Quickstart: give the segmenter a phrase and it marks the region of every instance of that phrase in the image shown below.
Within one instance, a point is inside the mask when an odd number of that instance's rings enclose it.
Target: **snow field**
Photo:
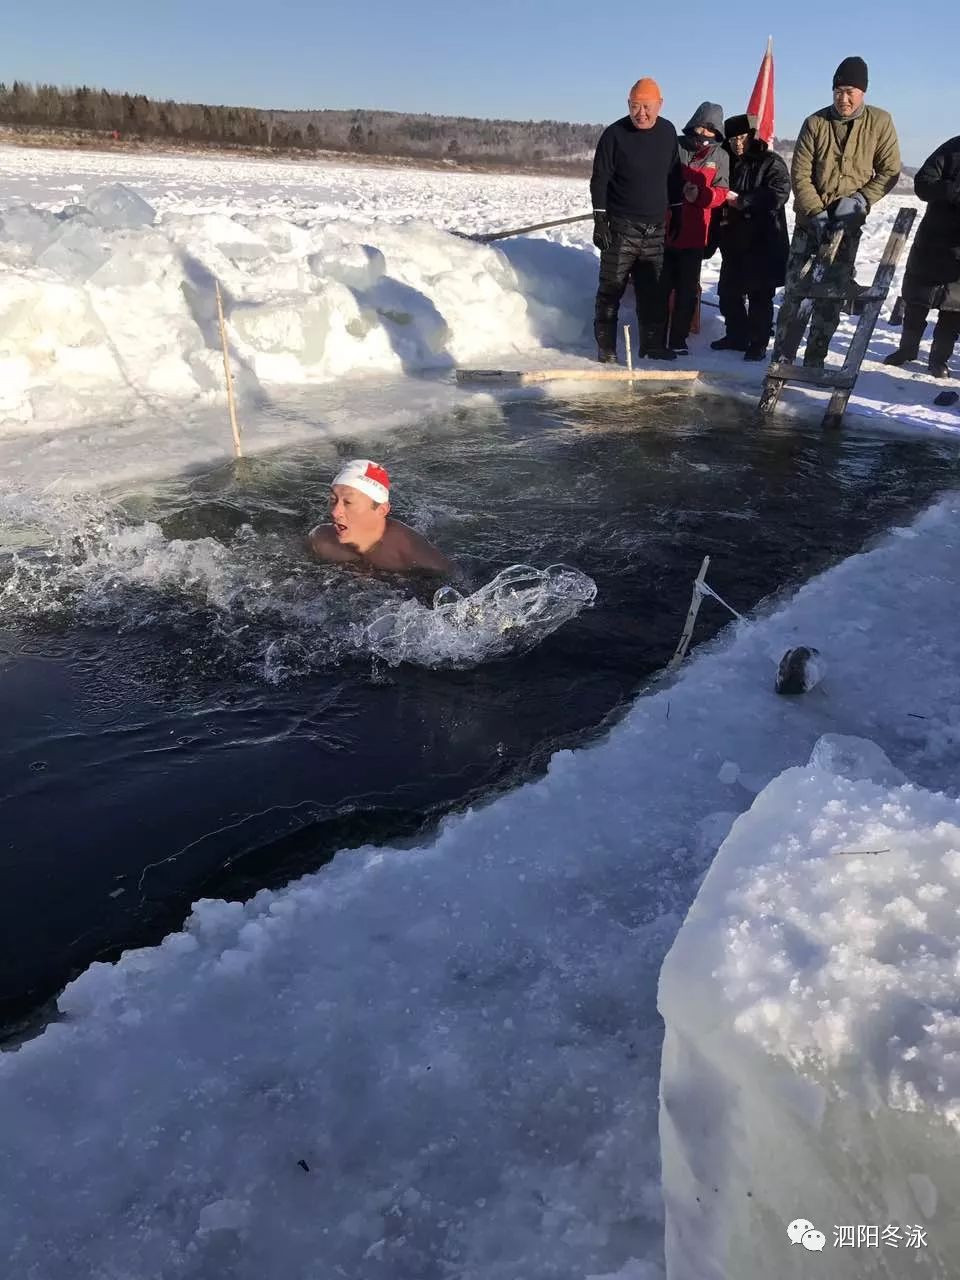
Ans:
[[[213,284],[220,281],[248,449],[268,447],[289,437],[269,416],[270,403],[289,403],[299,389],[315,392],[318,417],[330,389],[369,399],[372,387],[392,389],[392,402],[423,394],[425,385],[447,407],[466,394],[451,386],[454,365],[589,367],[596,259],[589,222],[484,247],[447,233],[505,228],[578,212],[589,206],[586,182],[319,164],[281,164],[214,158],[78,154],[0,148],[0,174],[7,185],[0,218],[0,437],[28,432],[42,439],[92,425],[116,438],[117,427],[186,413],[194,420],[222,412],[224,388]],[[898,331],[880,324],[851,411],[926,429],[957,430],[957,412],[932,406],[939,385],[918,368],[905,373],[876,364],[897,340]],[[752,399],[764,370],[708,348],[723,326],[714,307],[718,256],[704,266],[703,332],[693,348],[697,367]],[[899,204],[918,202],[898,195],[883,201],[868,223],[861,253],[860,280],[870,280]],[[62,438],[57,450],[64,473],[79,469],[81,448]],[[787,408],[816,409],[819,394],[792,388],[784,400]],[[845,316],[836,345],[853,332],[854,320]],[[215,434],[220,455],[228,445],[220,426]],[[628,294],[621,319],[634,323]]]
[[[662,1269],[656,977],[702,875],[738,821],[668,962],[662,991],[667,1047],[663,1115],[669,1280],[703,1277],[721,1260],[778,1276],[811,1261],[785,1237],[791,1217],[921,1213],[937,1250],[955,1245],[943,1215],[954,1195],[943,1143],[954,1120],[952,965],[960,642],[949,606],[958,576],[960,504],[950,496],[912,525],[808,585],[782,607],[699,652],[674,682],[642,697],[603,743],[555,756],[544,779],[448,821],[424,848],[353,851],[316,875],[243,904],[199,902],[185,928],[158,946],[90,969],[61,996],[62,1020],[0,1061],[0,1236],[10,1249],[10,1272],[26,1280],[157,1275],[166,1280],[327,1275],[456,1280],[659,1280]],[[535,221],[588,207],[585,182],[233,161],[0,150],[0,467],[25,492],[55,480],[93,488],[112,476],[202,463],[227,451],[212,285],[220,280],[250,447],[265,447],[308,432],[397,426],[462,401],[448,379],[454,362],[574,363],[588,354],[596,260],[587,225],[488,248],[446,234]],[[932,380],[867,364],[853,408],[897,424],[955,430],[956,415],[932,409]],[[825,681],[799,700],[772,694],[777,659],[793,644],[815,644],[828,662]],[[859,279],[869,280],[901,198],[889,198],[869,221]],[[852,777],[850,759],[827,734],[871,739],[887,755]],[[707,307],[695,362],[720,373],[736,366],[705,348],[722,327]],[[893,849],[887,860],[840,857],[837,843],[863,838]],[[812,1190],[782,1221],[788,1180]],[[890,350],[897,331],[879,326],[871,358]],[[763,1212],[740,1203],[762,1179]],[[704,269],[707,296],[720,264]]]

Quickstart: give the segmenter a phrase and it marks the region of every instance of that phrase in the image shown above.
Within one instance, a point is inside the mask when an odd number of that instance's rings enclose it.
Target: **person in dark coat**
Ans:
[[[702,102],[686,126],[678,141],[683,197],[671,211],[664,263],[664,276],[667,295],[673,293],[674,298],[664,345],[680,356],[688,353],[687,341],[696,310],[702,264],[708,247],[713,213],[724,205],[729,187],[729,157],[723,145],[723,110],[717,103]]]
[[[600,250],[600,271],[595,307],[595,334],[600,362],[616,361],[619,306],[628,281],[633,280],[639,335],[638,356],[671,360],[677,357],[665,347],[663,331],[668,306],[663,277],[665,223],[670,203],[679,199],[679,163],[676,131],[672,123],[660,115],[663,101],[658,84],[648,77],[635,82],[628,96],[628,115],[604,129],[596,149],[590,188],[594,218],[593,244]]]
[[[960,332],[960,135],[942,144],[922,165],[914,179],[915,194],[929,205],[919,226],[907,261],[902,290],[905,305],[903,327],[898,350],[886,357],[884,364],[899,366],[917,358],[930,307],[939,309],[928,360],[928,371],[935,377],[949,377],[948,363]]]
[[[717,242],[723,256],[718,287],[720,308],[726,323],[726,336],[710,344],[714,350],[742,351],[747,361],[763,360],[773,327],[773,300],[776,289],[784,283],[789,245],[785,208],[791,193],[790,175],[784,160],[756,135],[757,117],[739,114],[725,121],[725,135],[732,159],[730,187],[726,205],[719,212]]]

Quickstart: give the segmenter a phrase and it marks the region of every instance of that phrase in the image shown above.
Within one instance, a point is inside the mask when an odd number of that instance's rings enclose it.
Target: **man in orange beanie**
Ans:
[[[664,234],[669,204],[681,198],[681,181],[676,128],[660,115],[663,99],[657,82],[648,77],[639,79],[628,92],[628,114],[605,129],[596,148],[590,189],[594,214],[594,244],[600,251],[600,274],[595,309],[595,334],[600,362],[615,362],[620,302],[629,279],[634,283],[639,334],[639,355],[657,359],[676,359],[675,354],[663,345],[667,303],[663,282]]]

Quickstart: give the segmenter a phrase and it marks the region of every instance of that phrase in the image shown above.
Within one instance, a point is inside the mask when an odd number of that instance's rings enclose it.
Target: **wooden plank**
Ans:
[[[869,289],[859,289],[852,293],[844,294],[842,298],[839,296],[835,287],[821,283],[800,288],[793,296],[800,298],[811,298],[815,300],[830,300],[846,302],[867,302],[884,296],[876,292],[872,285]]]
[[[779,378],[785,381],[802,383],[826,389],[842,388],[847,385],[850,375],[842,367],[830,369],[800,366],[787,363],[770,364],[768,376]]]
[[[868,301],[861,312],[858,324],[844,361],[843,371],[848,380],[848,385],[839,384],[831,397],[823,422],[825,428],[839,428],[858,375],[883,304],[892,283],[894,273],[916,216],[916,209],[904,206],[899,210],[876,272]]]
[[[701,375],[698,370],[686,368],[629,369],[621,367],[610,368],[601,366],[594,369],[553,369],[524,371],[516,370],[456,369],[456,381],[461,384],[527,385],[558,381],[612,381],[687,382],[696,380]]]

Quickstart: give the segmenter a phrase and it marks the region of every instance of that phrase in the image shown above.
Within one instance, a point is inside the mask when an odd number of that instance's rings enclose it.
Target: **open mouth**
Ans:
[[[333,521],[335,531],[338,537],[342,537],[347,531],[347,527],[343,522]]]

